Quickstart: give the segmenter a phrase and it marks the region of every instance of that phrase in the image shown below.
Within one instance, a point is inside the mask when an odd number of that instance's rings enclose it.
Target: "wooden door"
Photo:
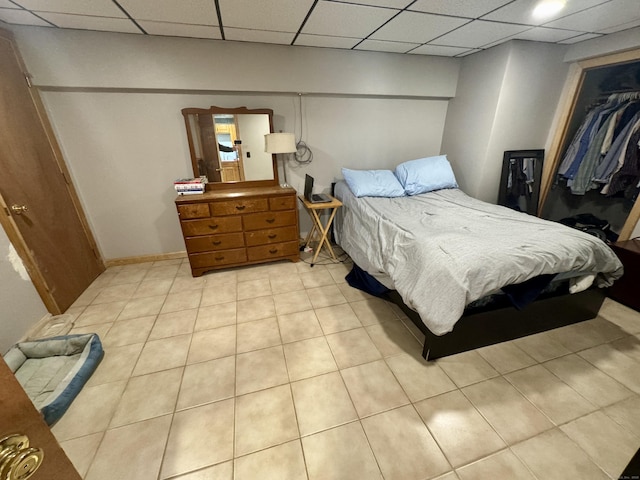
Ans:
[[[5,229],[10,240],[20,255],[38,291],[49,311],[55,314],[64,312],[105,268],[98,253],[65,164],[37,91],[28,85],[25,75],[26,70],[10,33],[0,30],[0,183],[0,223]]]
[[[213,116],[205,114],[203,115],[198,115],[198,121],[200,128],[202,145],[201,145],[206,173],[209,182],[221,182],[221,170],[218,152],[218,147],[214,124]]]
[[[30,480],[80,480],[80,476],[40,415],[3,359],[0,357],[0,407],[0,438],[15,434],[22,434],[28,437],[30,447],[43,449],[44,454],[42,462]]]

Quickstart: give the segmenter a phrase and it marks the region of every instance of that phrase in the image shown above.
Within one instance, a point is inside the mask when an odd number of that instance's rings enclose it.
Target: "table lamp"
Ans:
[[[277,133],[265,134],[265,152],[273,154],[288,154],[296,152],[297,148],[295,140],[295,135],[292,133],[286,133],[281,132]],[[283,169],[284,183],[280,185],[288,188],[286,172],[286,156],[283,162]]]

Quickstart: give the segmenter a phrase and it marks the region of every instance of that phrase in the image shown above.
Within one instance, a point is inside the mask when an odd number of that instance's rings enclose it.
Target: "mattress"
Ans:
[[[508,285],[519,284],[540,275],[576,273],[580,276],[594,275],[595,284],[601,287],[610,286],[623,272],[622,264],[607,245],[595,237],[557,223],[548,221],[506,208],[474,199],[458,189],[447,189],[409,197],[392,198],[354,197],[345,182],[337,182],[334,195],[345,204],[334,221],[336,241],[351,257],[355,263],[389,288],[397,290],[407,305],[418,312],[425,325],[437,336],[450,332],[467,305]]]

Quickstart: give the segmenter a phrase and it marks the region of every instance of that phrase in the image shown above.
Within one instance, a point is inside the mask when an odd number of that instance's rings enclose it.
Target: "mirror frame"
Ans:
[[[185,108],[181,110],[185,123],[192,166],[194,177],[197,177],[199,172],[194,143],[189,121],[189,115],[197,114],[198,115],[230,114],[234,115],[251,114],[264,114],[268,115],[269,125],[269,133],[273,133],[273,110],[269,109],[248,109],[247,107],[227,108],[212,106],[208,109],[200,108]],[[272,161],[273,179],[263,180],[242,181],[214,182],[207,183],[206,190],[227,189],[241,187],[262,187],[275,186],[279,185],[278,173],[276,155],[272,153]]]

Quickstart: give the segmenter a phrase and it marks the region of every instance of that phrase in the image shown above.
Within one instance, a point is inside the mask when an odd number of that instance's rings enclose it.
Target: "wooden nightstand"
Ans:
[[[618,280],[613,285],[609,290],[609,296],[615,300],[636,310],[640,311],[640,296],[638,293],[638,287],[640,284],[640,240],[633,240],[618,242],[611,246],[614,251],[624,265],[624,275]]]
[[[313,224],[312,228],[306,238],[305,243],[306,248],[313,239],[315,234],[319,234],[319,241],[314,255],[311,262],[311,267],[315,263],[320,251],[323,246],[326,246],[333,260],[337,261],[335,254],[329,240],[328,235],[332,223],[337,211],[343,204],[338,200],[330,195],[331,202],[319,203],[310,203],[304,196],[300,195],[298,197],[311,217]],[[330,214],[327,223],[323,226],[319,213],[321,210],[330,210]]]

